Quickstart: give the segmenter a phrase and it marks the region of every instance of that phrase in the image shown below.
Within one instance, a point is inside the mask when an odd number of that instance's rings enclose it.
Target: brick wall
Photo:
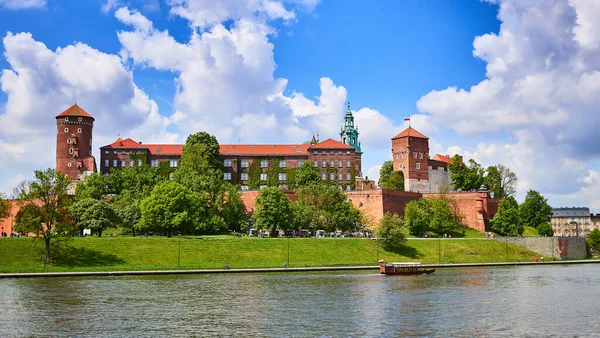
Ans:
[[[6,232],[10,237],[10,233],[12,233],[14,224],[14,218],[20,209],[19,205],[13,200],[14,201],[9,201],[10,205],[9,211],[9,215],[6,219],[0,220],[0,232]]]
[[[378,189],[374,190],[352,191],[345,193],[349,200],[356,207],[361,211],[363,211],[369,220],[368,227],[375,227],[386,212],[393,213],[403,216],[404,214],[404,209],[407,203],[413,200],[417,200],[423,196],[419,193],[404,192],[391,190]]]
[[[93,119],[89,117],[57,117],[56,158],[56,170],[61,172],[66,175],[72,180],[76,180],[81,178],[80,176],[85,172],[92,172],[96,169],[93,167],[93,161],[84,161],[84,159],[92,157],[92,139]]]
[[[250,214],[254,213],[256,206],[256,199],[259,195],[259,191],[242,191],[241,194],[241,200],[244,205],[245,212]],[[284,192],[288,198],[292,201],[296,201],[297,199],[294,192],[292,191],[284,191]]]

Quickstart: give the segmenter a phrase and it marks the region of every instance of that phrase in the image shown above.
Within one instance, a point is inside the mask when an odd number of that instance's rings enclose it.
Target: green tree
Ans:
[[[45,170],[37,170],[34,172],[35,180],[29,183],[26,189],[21,190],[19,197],[19,201],[21,208],[16,217],[16,222],[15,231],[23,233],[34,233],[45,242],[44,258],[44,262],[51,261],[51,243],[53,239],[63,236],[69,236],[75,232],[77,228],[75,227],[70,214],[71,199],[67,194],[67,189],[71,181],[63,174],[51,168]]]
[[[493,198],[499,199],[503,199],[514,195],[516,191],[517,178],[516,174],[510,171],[510,169],[502,165],[497,165],[488,167],[486,171],[485,184],[488,188],[492,194]]]
[[[593,230],[588,234],[587,241],[590,247],[596,251],[596,253],[600,252],[600,232],[597,228]]]
[[[85,177],[85,181],[79,182],[76,186],[76,199],[79,200],[88,198],[92,198],[98,200],[102,198],[107,192],[108,186],[108,182],[107,177],[103,175],[98,173],[94,173]]]
[[[537,228],[537,230],[540,235],[540,236],[551,237],[553,236],[554,232],[549,223],[541,223]]]
[[[389,175],[389,179],[381,185],[383,189],[387,189],[400,191],[404,191],[404,175],[402,171],[394,171]]]
[[[317,184],[321,183],[321,178],[320,180],[318,169],[314,167],[312,163],[306,161],[297,169],[296,176],[296,187],[304,187],[313,184]]]
[[[405,244],[406,240],[406,229],[404,225],[404,220],[396,214],[385,213],[384,217],[380,220],[379,225],[377,232],[378,236],[382,242],[383,247],[387,250],[392,251],[398,250]]]
[[[540,229],[537,228],[543,224],[547,224],[550,222],[552,214],[552,209],[545,198],[538,192],[534,190],[529,190],[524,201],[519,208],[519,213],[520,223],[524,226],[529,226],[537,229],[541,235]]]
[[[167,236],[171,237],[174,231],[188,232],[200,223],[199,216],[203,211],[205,203],[201,198],[208,196],[192,192],[190,189],[176,182],[170,181],[163,181],[156,185],[149,196],[142,201],[140,206],[141,214],[140,220],[137,224],[139,229],[162,231],[166,232]]]
[[[117,213],[119,217],[123,229],[131,229],[133,238],[135,235],[135,229],[137,223],[141,217],[141,211],[139,203],[134,203],[130,204],[124,205],[117,209]]]
[[[229,230],[240,231],[245,223],[246,221],[246,212],[245,207],[241,199],[241,194],[239,191],[237,186],[229,184],[227,192],[223,198],[219,200],[222,204],[220,207],[223,218],[226,225]]]
[[[467,166],[463,161],[461,156],[455,155],[449,163],[449,169],[451,172],[451,178],[454,189],[458,191],[474,191],[479,189],[484,183],[484,178],[485,170],[477,162],[472,159],[470,159]]]
[[[287,230],[293,227],[293,213],[290,200],[282,190],[275,187],[268,187],[261,190],[256,200],[256,208],[252,217],[254,221],[254,226],[259,229],[268,229],[272,234],[278,229],[283,230]]]
[[[435,198],[431,200],[431,212],[432,210],[430,225],[430,230],[437,234],[439,236],[446,234],[450,234],[456,232],[458,229],[459,225],[456,221],[455,216],[447,200],[439,198]]]
[[[361,222],[361,218],[360,213],[351,203],[347,201],[347,197],[344,193],[334,186],[326,184],[313,184],[298,189],[296,193],[297,198],[297,202],[312,211],[306,215],[313,216],[310,220],[311,228],[317,227],[320,229],[312,229],[317,230],[321,229],[329,231],[342,230],[351,230],[355,228],[357,224]]]
[[[96,200],[92,198],[86,198],[78,201],[72,205],[71,209],[75,222],[80,229],[88,228],[97,233],[99,238],[101,237],[103,230],[109,227],[113,227],[118,221],[118,217],[111,205],[102,200]]]
[[[421,237],[425,235],[428,230],[429,232],[432,213],[432,207],[431,203],[428,199],[420,198],[422,199],[410,201],[406,206],[404,211],[404,215],[405,224],[411,234],[415,236]]]
[[[0,221],[1,221],[9,216],[10,208],[10,203],[7,197],[1,193],[0,194]]]
[[[218,170],[222,171],[223,167],[223,163],[220,156],[220,146],[215,136],[205,132],[198,132],[187,137],[186,142],[183,150],[185,153],[185,148],[192,148],[186,146],[198,145],[202,145],[202,147],[196,148],[201,150],[201,157],[207,160],[208,164],[211,169]]]
[[[515,236],[523,234],[524,228],[519,221],[518,204],[514,197],[508,197],[501,201],[498,207],[498,211],[491,221],[491,230],[496,233],[502,236]]]
[[[388,189],[383,186],[389,181],[389,180],[392,173],[394,171],[393,166],[393,162],[392,160],[388,160],[383,163],[381,168],[380,171],[380,175],[379,184],[381,188]]]

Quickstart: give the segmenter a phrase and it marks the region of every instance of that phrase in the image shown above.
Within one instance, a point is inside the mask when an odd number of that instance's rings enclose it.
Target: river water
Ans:
[[[438,269],[432,276],[385,276],[372,272],[296,273],[238,274],[69,278],[0,279],[0,336],[284,336],[288,337],[323,336],[493,336],[600,336],[598,314],[600,307],[600,264],[584,265]]]

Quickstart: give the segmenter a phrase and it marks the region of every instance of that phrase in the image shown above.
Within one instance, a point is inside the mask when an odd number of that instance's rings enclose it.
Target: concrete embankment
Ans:
[[[0,278],[24,278],[47,277],[79,277],[102,276],[129,276],[152,275],[172,275],[195,274],[216,274],[239,273],[267,273],[290,272],[309,272],[332,271],[351,271],[368,270],[377,271],[380,266],[346,266],[342,267],[309,267],[287,268],[268,268],[246,269],[214,269],[192,270],[167,270],[129,271],[105,271],[83,272],[59,272],[37,273],[10,273],[0,274]],[[436,264],[423,264],[422,267],[427,268],[450,268],[473,267],[491,267],[514,266],[537,265],[591,264],[600,263],[600,260],[572,260],[569,261],[529,262],[510,262],[488,263],[467,263],[445,264],[440,263]]]

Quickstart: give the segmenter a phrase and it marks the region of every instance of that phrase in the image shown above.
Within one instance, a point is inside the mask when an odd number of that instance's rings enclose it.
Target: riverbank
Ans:
[[[380,259],[387,261],[419,261],[426,264],[441,263],[489,263],[534,261],[538,254],[520,247],[487,239],[447,239],[409,240],[401,250],[393,252],[383,250],[376,240],[349,238],[259,238],[224,236],[184,236],[172,238],[158,237],[98,237],[76,238],[53,246],[53,262],[45,265],[41,262],[42,242],[31,238],[10,238],[0,239],[0,273],[75,272],[151,271],[166,270],[198,270],[223,269],[226,262],[231,269],[244,269],[281,268],[286,264],[287,268],[373,266]]]
[[[378,271],[380,266],[346,266],[344,267],[317,267],[279,268],[217,269],[189,270],[167,270],[145,271],[107,271],[73,272],[52,272],[30,273],[8,273],[0,274],[0,278],[24,278],[47,277],[80,277],[103,276],[129,276],[152,275],[214,274],[249,273],[279,273],[302,272],[344,271],[354,271],[367,270]],[[599,264],[600,260],[573,260],[569,261],[529,262],[508,262],[486,263],[467,263],[445,264],[422,264],[423,268],[453,268],[476,267],[528,266],[535,265],[562,265],[585,264]]]

